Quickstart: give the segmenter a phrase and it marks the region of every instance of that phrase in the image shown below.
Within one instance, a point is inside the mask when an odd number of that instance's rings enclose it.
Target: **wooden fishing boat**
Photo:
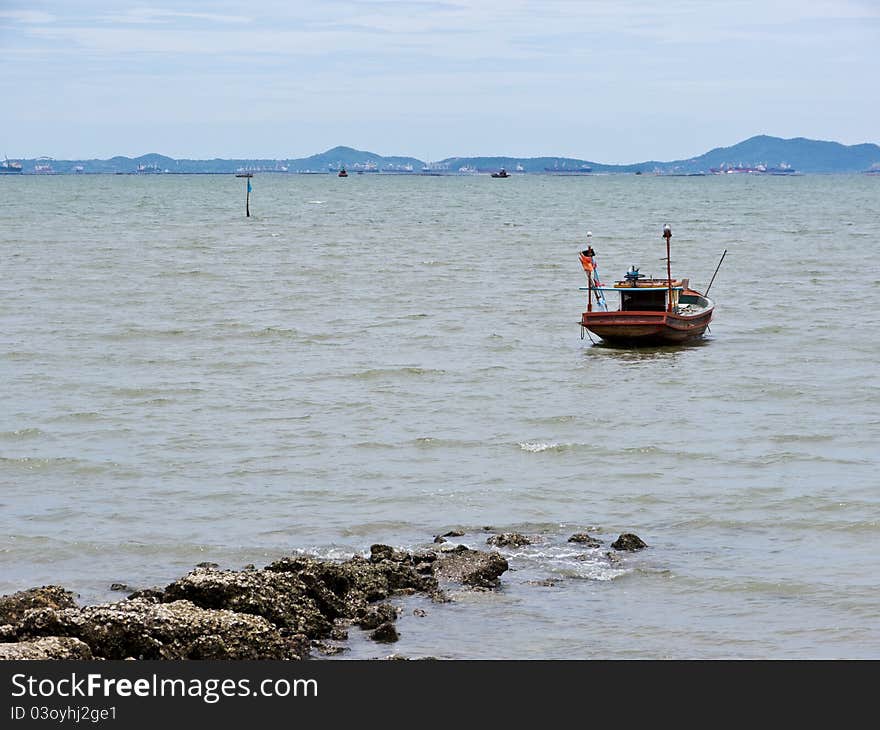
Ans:
[[[600,282],[594,256],[582,251],[581,262],[588,277],[588,286],[579,288],[588,294],[587,308],[581,319],[582,337],[585,330],[600,337],[605,342],[623,345],[656,345],[685,343],[703,337],[714,314],[714,303],[707,295],[715,275],[704,293],[692,288],[687,278],[673,279],[670,272],[669,244],[671,229],[666,225],[663,233],[667,246],[667,278],[647,278],[633,266],[621,280],[614,282],[613,286],[605,286]],[[606,295],[619,295],[619,309],[610,309],[606,302]]]
[[[493,178],[506,178],[510,177],[509,173],[503,168],[498,172],[492,173],[491,176]]]

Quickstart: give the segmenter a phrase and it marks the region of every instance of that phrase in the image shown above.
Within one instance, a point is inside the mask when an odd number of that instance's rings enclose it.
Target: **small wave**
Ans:
[[[45,433],[37,428],[25,428],[16,430],[4,432],[0,432],[0,439],[7,440],[21,440],[39,437]]]
[[[347,375],[341,375],[336,377],[344,378],[367,379],[365,380],[377,379],[400,376],[414,376],[437,375],[445,374],[444,370],[429,368],[425,368],[414,366],[404,366],[395,368],[374,368]]]
[[[29,473],[36,472],[52,472],[56,471],[71,472],[80,476],[87,476],[120,471],[120,465],[114,462],[92,462],[70,457],[0,457],[0,466],[18,470]]]
[[[495,550],[520,566],[518,570],[529,573],[535,570],[563,578],[602,581],[609,581],[633,572],[633,568],[627,564],[626,559],[614,554],[609,555],[609,549],[605,546],[574,549],[570,545],[534,544],[526,547],[510,549],[502,548]]]
[[[285,337],[295,337],[299,335],[299,331],[294,328],[286,328],[280,327],[269,326],[249,332],[249,336],[258,338],[267,337],[276,337],[280,336]]]
[[[583,416],[569,415],[561,415],[559,416],[550,416],[538,417],[526,419],[527,423],[538,425],[558,424],[576,422]]]
[[[567,445],[561,445],[557,443],[531,442],[523,442],[518,444],[522,450],[532,453],[538,453],[550,450],[555,451],[561,451],[567,448]]]
[[[190,269],[188,270],[172,270],[161,272],[155,276],[159,278],[195,277],[202,277],[217,280],[221,280],[221,277],[212,272],[208,272],[197,269]]]
[[[833,441],[835,436],[831,434],[779,434],[769,436],[768,440],[778,443],[818,442]]]
[[[88,422],[100,420],[104,420],[105,416],[96,412],[84,411],[82,412],[67,413],[56,416],[51,420],[56,421],[79,421]]]
[[[176,388],[172,387],[164,388],[141,387],[120,387],[112,389],[111,393],[114,397],[129,398],[144,398],[167,399],[171,396],[180,396],[204,393],[203,389],[194,387],[184,388]]]
[[[101,339],[113,341],[119,341],[141,339],[157,338],[161,339],[168,338],[174,339],[192,335],[190,331],[178,328],[162,329],[150,329],[138,327],[131,327],[101,335]]]
[[[29,361],[41,357],[36,353],[24,351],[8,351],[2,354],[3,359],[15,361]]]
[[[381,450],[390,450],[396,447],[392,444],[384,443],[372,441],[362,442],[354,443],[353,446],[355,448],[370,449]]]
[[[435,448],[461,448],[474,447],[481,448],[486,445],[484,441],[479,440],[469,441],[458,439],[451,439],[431,437],[419,437],[408,443],[420,448],[426,449]]]

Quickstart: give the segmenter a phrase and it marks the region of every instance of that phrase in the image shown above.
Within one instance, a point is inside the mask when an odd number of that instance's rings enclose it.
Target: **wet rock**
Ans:
[[[502,533],[490,536],[485,543],[499,547],[518,547],[532,544],[532,540],[528,537],[520,533],[513,532],[509,533]]]
[[[369,607],[363,616],[358,619],[357,623],[363,629],[368,630],[375,629],[382,624],[396,621],[398,616],[396,608],[390,604],[386,603],[382,603],[375,606]]]
[[[16,634],[15,627],[10,624],[0,625],[0,643],[16,642]]]
[[[355,619],[365,614],[368,605],[395,595],[420,592],[432,595],[439,587],[431,567],[435,558],[434,554],[418,553],[413,555],[382,546],[374,546],[369,560],[357,555],[344,562],[319,561],[301,556],[285,558],[267,566],[266,571],[293,574],[300,577],[311,575],[315,585],[324,586],[326,604],[335,599],[333,613],[341,617]]]
[[[333,656],[348,651],[346,647],[341,646],[320,641],[315,641],[311,644],[319,653],[325,656]]]
[[[81,609],[37,609],[29,611],[17,628],[20,639],[54,636],[76,638],[87,644],[95,658],[114,659],[229,659],[297,659],[305,657],[308,651],[308,639],[303,636],[286,637],[265,618],[226,610],[204,609],[188,601],[180,600],[167,603],[154,603],[146,599],[128,599],[116,603],[86,607]]]
[[[124,583],[115,582],[110,584],[109,590],[112,591],[127,592],[131,590],[128,585]]]
[[[135,599],[139,598],[156,603],[161,602],[164,597],[164,590],[160,588],[154,587],[152,588],[140,589],[133,592],[126,597],[129,599]]]
[[[28,641],[24,641],[13,643],[0,643],[0,660],[92,660],[93,656],[89,646],[79,639],[68,637],[47,637]]]
[[[496,588],[500,585],[499,576],[509,568],[507,560],[497,552],[486,552],[466,549],[462,551],[442,553],[436,564],[435,574],[439,579],[475,587],[488,588]]]
[[[298,574],[264,570],[243,572],[198,568],[182,578],[167,586],[162,601],[187,600],[204,609],[223,609],[262,617],[279,627],[315,638],[328,636],[332,628],[332,619],[344,613],[341,601],[312,574],[305,572]]]
[[[197,568],[212,569],[218,569],[219,567],[218,563],[205,561],[206,562],[201,562],[195,565]]]
[[[586,533],[575,533],[568,538],[568,542],[582,544],[588,547],[599,547],[602,542]]]
[[[623,533],[610,545],[613,549],[621,551],[636,551],[647,547],[647,544],[634,534],[630,533]]]
[[[448,538],[449,537],[461,537],[465,535],[465,531],[457,529],[454,529],[442,534],[442,537]]]
[[[414,570],[418,573],[424,575],[433,576],[434,564],[438,556],[437,552],[432,550],[414,553],[412,556],[412,565]]]
[[[461,544],[450,544],[446,543],[448,544],[441,545],[440,550],[443,553],[457,553],[466,552],[471,549],[465,545]]]
[[[423,617],[427,616],[427,611],[424,611],[426,610],[419,608],[415,608],[412,612],[413,615],[419,617]]]
[[[405,552],[396,550],[391,546],[380,544],[373,544],[371,548],[370,562],[375,563],[387,560],[398,562],[404,561],[410,556]]]
[[[0,624],[17,624],[24,616],[27,611],[38,608],[62,609],[75,607],[74,594],[70,591],[59,586],[50,585],[25,590],[10,595],[0,596]]]
[[[392,643],[399,640],[399,634],[393,623],[388,622],[380,625],[373,631],[369,634],[369,638],[376,642],[385,643]]]
[[[553,579],[544,579],[540,580],[532,580],[526,582],[531,585],[546,587],[554,587],[556,584]]]
[[[433,541],[435,544],[439,544],[446,543],[447,541],[445,537],[438,535],[434,537]]]

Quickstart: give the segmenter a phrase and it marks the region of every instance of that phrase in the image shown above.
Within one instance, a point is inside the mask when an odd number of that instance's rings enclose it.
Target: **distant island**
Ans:
[[[730,147],[719,147],[691,159],[668,161],[649,161],[625,165],[616,165],[565,157],[454,157],[432,162],[401,156],[385,156],[341,146],[305,158],[295,159],[214,159],[210,160],[176,159],[153,153],[134,158],[119,156],[104,160],[56,160],[48,157],[0,161],[0,172],[7,174],[221,174],[248,172],[302,174],[334,174],[344,168],[351,174],[397,174],[462,175],[492,173],[503,168],[510,173],[530,174],[581,175],[600,173],[676,175],[698,175],[743,173],[777,175],[809,173],[859,173],[880,174],[880,146],[870,143],[847,146],[839,143],[798,138],[786,139],[759,134]]]

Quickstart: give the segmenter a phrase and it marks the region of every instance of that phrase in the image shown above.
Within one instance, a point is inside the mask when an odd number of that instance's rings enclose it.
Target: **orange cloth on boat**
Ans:
[[[586,272],[591,273],[594,271],[594,266],[592,258],[593,257],[587,256],[580,252],[579,257],[583,267]]]

